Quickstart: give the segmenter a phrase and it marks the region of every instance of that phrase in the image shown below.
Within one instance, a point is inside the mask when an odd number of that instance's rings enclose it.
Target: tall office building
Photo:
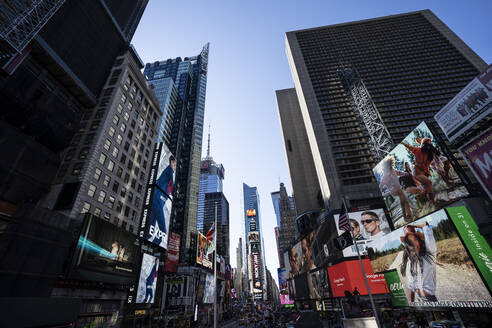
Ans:
[[[208,193],[223,192],[224,168],[222,164],[217,164],[210,155],[210,134],[209,132],[208,139],[207,156],[201,161],[200,168],[200,182],[198,200],[197,227],[198,230],[203,233],[207,233],[204,229],[204,215],[205,195]]]
[[[229,204],[225,196],[222,192],[213,192],[205,194],[204,205],[204,218],[203,227],[205,232],[209,231],[215,220],[216,214],[217,224],[216,228],[217,246],[217,253],[225,258],[227,264],[230,264],[229,251]]]
[[[70,217],[76,217],[81,213],[88,212],[105,219],[136,234],[143,205],[143,196],[146,186],[151,165],[158,124],[162,115],[156,98],[141,72],[143,65],[133,47],[129,47],[127,51],[116,59],[97,106],[84,114],[79,129],[65,153],[53,186],[44,203],[50,208],[60,211]]]
[[[284,267],[284,263],[282,254],[284,249],[296,238],[295,230],[296,208],[294,197],[288,195],[285,187],[283,183],[280,183],[280,191],[272,192],[271,194],[273,205],[275,212],[278,226],[276,227],[277,245],[278,250],[280,267]]]
[[[244,218],[246,254],[247,272],[249,291],[253,294],[253,298],[258,300],[263,299],[266,295],[264,292],[266,285],[265,277],[266,277],[265,265],[264,246],[261,228],[260,201],[257,187],[251,187],[244,183],[243,184],[243,212]]]
[[[161,121],[159,131],[168,136],[163,138],[170,150],[175,156],[177,160],[173,207],[170,226],[171,230],[181,235],[180,262],[185,263],[193,263],[195,259],[195,248],[197,224],[197,213],[200,176],[200,167],[203,131],[203,122],[205,103],[208,63],[209,44],[206,44],[198,56],[171,59],[145,64],[144,73],[150,84],[157,88],[159,80],[170,78],[178,92],[179,98],[173,115],[168,111]]]
[[[324,203],[330,208],[340,208],[341,195],[348,197],[352,207],[380,202],[380,194],[371,170],[381,156],[381,147],[390,147],[401,140],[421,121],[425,120],[437,127],[432,116],[469,82],[486,67],[485,62],[478,56],[455,34],[429,10],[409,13],[290,32],[286,33],[286,49],[301,113]],[[368,116],[359,111],[359,105],[350,105],[355,96],[349,89],[355,83],[363,88],[364,105],[370,106],[377,115]],[[378,144],[372,137],[377,136],[383,141]],[[279,102],[279,107],[288,106]]]

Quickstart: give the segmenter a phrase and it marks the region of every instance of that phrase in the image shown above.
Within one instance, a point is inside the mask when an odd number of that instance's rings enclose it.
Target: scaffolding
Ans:
[[[11,47],[14,52],[21,53],[22,51],[56,12],[63,4],[66,0],[0,0],[0,37],[3,42]]]
[[[342,68],[338,70],[338,74],[354,111],[367,132],[369,139],[369,145],[373,153],[372,155],[377,163],[384,158],[394,147],[393,141],[389,132],[386,128],[382,119],[373,101],[356,68],[351,67],[349,68]]]

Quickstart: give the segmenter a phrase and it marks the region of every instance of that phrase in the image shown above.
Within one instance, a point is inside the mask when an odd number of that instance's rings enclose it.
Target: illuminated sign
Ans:
[[[254,209],[248,209],[247,212],[247,217],[257,216],[256,215],[256,210]]]

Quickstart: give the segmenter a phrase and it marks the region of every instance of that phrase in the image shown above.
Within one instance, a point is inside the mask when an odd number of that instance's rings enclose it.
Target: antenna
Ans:
[[[207,159],[210,158],[210,128],[211,124],[209,121],[209,125],[208,140],[207,155],[206,157]]]

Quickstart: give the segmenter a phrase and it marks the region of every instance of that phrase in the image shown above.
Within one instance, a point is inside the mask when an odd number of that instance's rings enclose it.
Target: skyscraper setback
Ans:
[[[193,263],[195,251],[194,245],[197,222],[197,211],[200,176],[200,166],[203,130],[208,63],[209,44],[206,44],[198,56],[171,59],[145,64],[144,74],[155,89],[163,88],[156,92],[162,109],[165,115],[160,122],[159,133],[177,160],[176,176],[175,181],[173,207],[171,219],[171,230],[181,235],[181,244],[180,261],[186,263]],[[166,92],[174,93],[174,87],[177,92],[178,99],[174,95],[168,98]],[[173,101],[172,106],[174,110],[169,111],[169,101]]]
[[[286,49],[305,128],[324,203],[330,208],[340,208],[341,195],[347,195],[352,206],[367,205],[380,201],[380,194],[371,170],[378,161],[377,148],[381,146],[374,142],[372,137],[377,133],[389,144],[398,142],[423,120],[428,120],[434,127],[433,115],[470,81],[486,67],[485,62],[478,56],[429,10],[334,25],[290,32],[286,33]],[[352,83],[358,83],[364,94],[364,104],[373,108],[378,115],[363,118],[359,113],[358,105],[350,105],[354,95],[351,89]],[[278,101],[279,107],[288,103]],[[374,130],[375,123],[379,128]]]

